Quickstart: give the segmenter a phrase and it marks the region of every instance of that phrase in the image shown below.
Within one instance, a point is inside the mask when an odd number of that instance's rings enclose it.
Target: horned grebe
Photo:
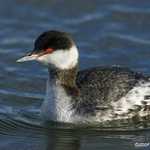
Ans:
[[[17,61],[18,62],[22,62],[26,61],[35,60],[43,64],[48,68],[49,74],[47,85],[46,96],[41,108],[41,114],[44,119],[49,120],[57,121],[74,123],[91,122],[100,122],[112,120],[133,118],[138,115],[140,117],[149,115],[150,111],[150,83],[148,77],[143,76],[142,74],[136,73],[124,68],[116,67],[104,68],[106,67],[98,67],[92,68],[78,72],[78,61],[79,55],[78,50],[74,42],[69,34],[64,32],[56,31],[47,31],[42,34],[36,39],[33,51]]]

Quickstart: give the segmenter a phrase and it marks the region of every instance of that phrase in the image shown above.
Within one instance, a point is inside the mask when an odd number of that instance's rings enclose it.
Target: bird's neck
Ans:
[[[62,70],[49,68],[49,77],[47,83],[47,87],[45,100],[42,105],[41,112],[44,118],[50,119],[58,121],[64,121],[62,122],[68,121],[72,121],[72,116],[74,112],[72,108],[72,104],[75,97],[76,96],[78,95],[78,89],[76,85],[76,81],[77,67],[67,70]]]
[[[79,95],[79,90],[76,84],[76,80],[78,69],[78,65],[76,65],[76,66],[70,69],[66,69],[62,70],[58,69],[54,68],[56,69],[49,68],[49,78],[53,83],[53,84],[62,86],[68,95],[77,96]]]
[[[72,87],[76,86],[76,77],[78,69],[78,67],[76,66],[70,69],[65,69],[63,70],[55,68],[55,69],[50,68],[48,69],[49,71],[49,76],[50,80],[54,80],[53,81],[58,83],[64,86]]]

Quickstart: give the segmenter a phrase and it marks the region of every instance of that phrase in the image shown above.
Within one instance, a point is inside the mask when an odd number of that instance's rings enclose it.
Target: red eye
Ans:
[[[46,51],[46,53],[52,53],[53,51],[53,49],[51,48],[47,48]]]

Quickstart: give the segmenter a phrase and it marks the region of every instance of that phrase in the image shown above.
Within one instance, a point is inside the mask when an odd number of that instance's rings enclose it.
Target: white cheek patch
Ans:
[[[69,69],[75,67],[78,62],[78,51],[76,47],[74,46],[68,50],[59,50],[52,52],[54,53],[44,55],[39,57],[38,58],[37,60],[42,63],[48,65],[46,64],[51,64],[58,68],[63,69]]]

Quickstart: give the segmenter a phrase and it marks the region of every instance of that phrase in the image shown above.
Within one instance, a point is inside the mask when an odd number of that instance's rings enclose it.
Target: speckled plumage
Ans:
[[[85,70],[81,71],[78,73],[76,82],[81,94],[79,99],[83,99],[80,101],[80,105],[78,108],[78,113],[82,112],[83,116],[85,114],[89,114],[87,113],[95,115],[98,111],[101,111],[112,108],[109,106],[110,102],[114,101],[118,101],[121,97],[125,96],[139,81],[140,80],[148,80],[141,74],[135,73],[126,68],[112,67],[108,68],[102,67],[98,67],[96,68],[92,68]],[[76,99],[78,99],[77,96]]]

